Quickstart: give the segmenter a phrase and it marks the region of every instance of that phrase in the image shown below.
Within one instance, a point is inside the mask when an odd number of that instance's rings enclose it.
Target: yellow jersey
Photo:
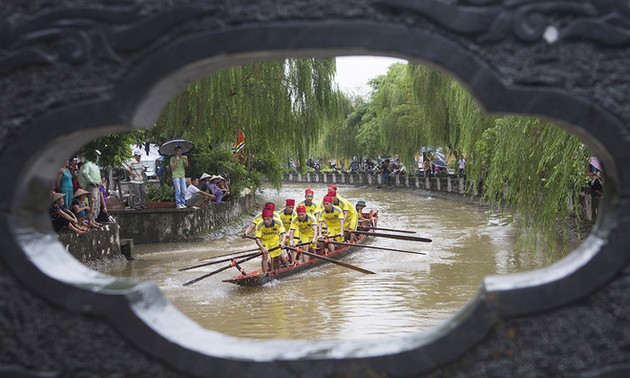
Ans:
[[[285,233],[285,229],[282,222],[278,222],[274,219],[270,226],[266,226],[264,222],[260,222],[256,227],[256,238],[261,239],[262,243],[267,249],[271,249],[280,245],[280,237]],[[281,255],[282,251],[280,248],[274,251],[270,251],[269,256],[273,258]]]
[[[304,200],[297,204],[299,205],[296,206],[304,206],[306,209],[307,214],[315,215],[317,211],[321,210],[315,202],[316,201],[311,201],[311,203],[307,205],[305,200]]]
[[[285,207],[280,213],[280,218],[285,228],[285,230],[289,230],[290,227],[293,219],[297,217],[297,213],[294,211],[290,213],[287,214],[286,209]]]
[[[294,230],[294,237],[299,231],[300,240],[303,242],[309,241],[313,239],[314,235],[313,225],[317,226],[317,222],[314,216],[310,214],[306,214],[306,219],[301,222],[297,216],[293,219],[289,228]]]
[[[340,228],[340,220],[344,217],[343,210],[339,207],[333,205],[330,212],[325,210],[325,209],[319,212],[319,216],[320,222],[325,222],[328,227],[330,233],[331,227],[338,229]]]
[[[358,217],[356,209],[349,201],[342,198],[337,197],[338,202],[338,206],[344,211],[348,211],[348,213],[344,223],[344,229],[349,230],[355,230],[357,226],[358,221]]]

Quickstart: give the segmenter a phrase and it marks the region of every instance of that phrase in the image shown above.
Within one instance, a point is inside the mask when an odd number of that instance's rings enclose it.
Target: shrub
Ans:
[[[147,202],[175,202],[175,194],[174,187],[167,184],[160,186],[150,186],[147,191]]]

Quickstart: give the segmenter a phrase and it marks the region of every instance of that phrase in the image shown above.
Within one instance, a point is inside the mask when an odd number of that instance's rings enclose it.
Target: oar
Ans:
[[[337,260],[313,253],[302,250],[300,252],[309,256],[328,261],[345,267],[351,269],[367,274],[376,274],[376,273],[356,266],[342,262]],[[284,247],[288,249],[297,251],[297,248],[289,247]],[[355,245],[357,244],[352,244]]]
[[[236,258],[243,258],[251,256],[256,254],[260,252],[254,252],[252,253],[251,253],[239,256],[235,256],[210,262],[184,268],[178,269],[178,271],[185,271],[205,266],[216,264],[227,261],[230,261]],[[255,250],[257,251],[260,249],[258,248]]]
[[[234,262],[234,263],[199,277],[193,280],[187,282],[182,285],[187,286],[197,282],[208,277],[226,270],[233,266],[237,266],[241,263],[252,259],[263,254],[263,253],[257,252],[248,257],[242,259]],[[276,247],[269,249],[269,252],[276,250],[280,248],[280,246],[276,246]],[[307,242],[307,243],[299,244],[297,245],[310,244],[310,242]],[[239,271],[241,270],[239,267]]]
[[[374,246],[359,244],[352,243],[338,242],[331,242],[329,243],[347,246],[355,246],[361,248],[369,248],[383,250],[399,252],[406,253],[424,255],[426,255],[426,253],[412,251],[382,247]]]
[[[378,227],[374,227],[368,226],[369,229],[377,230],[390,231],[402,233],[407,233],[414,234],[417,232],[415,231],[406,230],[394,229]]]
[[[229,253],[224,254],[206,258],[198,260],[200,261],[204,261],[217,258],[223,257],[236,255],[243,254],[256,251],[260,249],[257,247],[258,248],[254,248],[242,251]]]
[[[382,233],[371,232],[357,231],[351,231],[356,234],[361,234],[369,236],[381,237],[394,239],[411,241],[426,242],[432,242],[432,240],[428,238],[419,237],[403,235],[398,235]]]
[[[214,271],[206,274],[190,281],[183,283],[183,286],[187,286],[193,284],[211,276],[226,270],[241,263],[245,262],[263,254],[259,252],[251,256],[234,262],[234,265],[231,264]]]

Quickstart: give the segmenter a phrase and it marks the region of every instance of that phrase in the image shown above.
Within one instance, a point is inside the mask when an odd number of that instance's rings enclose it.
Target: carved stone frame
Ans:
[[[0,186],[0,239],[6,241],[0,258],[2,270],[10,272],[11,281],[53,306],[66,312],[110,325],[133,347],[166,367],[188,375],[203,376],[211,371],[218,376],[302,376],[387,374],[394,376],[415,376],[456,364],[459,358],[478,347],[493,349],[489,334],[497,325],[511,319],[533,317],[569,306],[605,289],[612,281],[621,279],[629,257],[630,234],[628,196],[630,189],[627,167],[630,160],[630,145],[623,115],[587,93],[577,93],[560,85],[532,85],[516,83],[486,55],[496,46],[470,36],[454,27],[481,25],[487,20],[447,21],[441,19],[443,2],[433,1],[434,8],[426,8],[420,3],[373,1],[371,11],[355,19],[343,14],[318,20],[300,20],[296,15],[283,19],[210,28],[202,24],[176,32],[160,31],[169,37],[121,58],[127,69],[107,88],[74,103],[65,102],[34,113],[31,119],[14,114],[5,100],[2,106],[3,124],[0,155],[3,177],[15,177],[17,181]],[[607,191],[597,224],[591,236],[570,256],[547,268],[538,271],[485,278],[476,296],[453,319],[428,331],[401,338],[364,342],[262,341],[242,340],[204,330],[167,303],[155,285],[111,278],[92,271],[73,260],[56,241],[45,214],[47,187],[63,156],[88,141],[111,132],[152,126],[166,102],[186,85],[222,68],[245,63],[294,56],[327,56],[360,54],[396,56],[441,67],[465,83],[489,112],[536,115],[560,122],[566,129],[580,136],[598,155],[605,166]],[[38,72],[45,68],[12,51],[22,52],[17,46],[0,45],[1,72],[26,71]],[[462,2],[461,15],[483,14],[477,10],[497,9],[519,18],[523,8],[483,0]],[[184,7],[154,3],[166,14],[177,15]],[[34,108],[41,98],[25,96],[16,100]],[[202,5],[187,12],[203,19],[209,10]],[[524,50],[532,46],[522,40],[511,44]],[[5,75],[4,83],[24,84]],[[352,2],[341,2],[345,11],[352,9]],[[64,64],[60,61],[52,61],[52,69]]]

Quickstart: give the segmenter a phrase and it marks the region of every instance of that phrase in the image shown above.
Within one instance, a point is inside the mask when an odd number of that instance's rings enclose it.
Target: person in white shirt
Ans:
[[[202,191],[198,188],[199,182],[199,178],[191,178],[191,184],[187,188],[185,192],[185,202],[186,206],[191,207],[205,207],[208,201],[215,198],[213,194]]]
[[[130,177],[130,182],[132,187],[134,202],[132,206],[135,209],[144,209],[145,207],[146,193],[145,172],[147,168],[141,163],[141,151],[137,148],[133,153],[135,160],[130,163],[127,169],[127,171]]]
[[[461,155],[460,159],[458,162],[459,173],[459,177],[464,177],[465,173],[464,171],[466,163],[466,161],[463,155]]]

